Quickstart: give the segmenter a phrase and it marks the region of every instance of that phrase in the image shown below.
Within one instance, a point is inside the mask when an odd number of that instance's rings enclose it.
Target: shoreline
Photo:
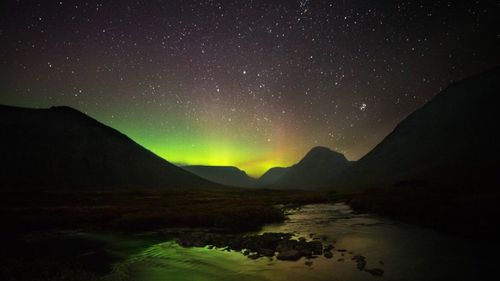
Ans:
[[[5,192],[0,200],[0,215],[5,227],[0,236],[7,245],[0,255],[0,280],[33,280],[41,277],[55,281],[72,276],[73,280],[92,280],[109,270],[108,266],[119,260],[107,249],[108,242],[98,239],[79,239],[57,235],[71,230],[80,233],[123,234],[128,237],[142,236],[150,240],[159,242],[166,240],[165,233],[158,232],[163,229],[196,228],[210,229],[220,233],[236,234],[259,230],[266,224],[283,222],[285,218],[285,209],[307,204],[316,203],[335,202],[336,198],[330,194],[322,192],[256,190],[248,191],[238,190],[227,192],[201,190],[182,192],[42,192],[35,193],[17,192]],[[54,233],[43,239],[33,239],[44,233]],[[48,251],[55,255],[47,255]],[[25,239],[31,235],[31,240]],[[284,207],[277,208],[278,204]]]

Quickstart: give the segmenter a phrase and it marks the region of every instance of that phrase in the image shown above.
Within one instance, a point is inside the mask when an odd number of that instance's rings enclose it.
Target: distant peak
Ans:
[[[237,167],[233,166],[223,166],[205,165],[184,165],[184,167],[200,168],[215,169],[221,169],[232,170],[236,170],[243,171]]]
[[[246,172],[237,167],[233,166],[220,166],[202,165],[184,165],[186,166],[181,166],[184,168],[190,170],[188,169],[195,170],[205,170],[205,171],[209,170],[216,171],[216,170],[221,171],[227,171],[239,173],[248,176]]]
[[[325,157],[330,158],[334,158],[343,160],[347,161],[347,160],[343,154],[332,150],[326,147],[321,146],[317,146],[315,147],[314,147],[307,153],[303,159],[304,160],[310,160],[318,158],[318,157],[323,158]]]
[[[315,146],[317,147],[313,147],[309,152],[334,152],[334,151],[328,148],[329,147],[319,146]]]
[[[325,147],[321,146],[315,146],[317,147],[313,147],[307,154],[308,155],[327,154],[334,154],[340,156],[344,156],[343,154],[330,149],[330,148]]]
[[[290,167],[271,167],[273,168],[268,169],[268,171],[272,171],[279,170],[287,169]]]

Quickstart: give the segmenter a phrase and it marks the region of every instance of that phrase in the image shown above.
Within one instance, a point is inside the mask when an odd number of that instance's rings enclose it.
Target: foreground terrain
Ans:
[[[129,236],[140,234],[145,236],[146,243],[166,239],[164,229],[201,228],[218,233],[240,233],[246,231],[257,230],[265,224],[285,221],[284,209],[292,207],[312,203],[332,202],[338,198],[332,194],[323,192],[288,191],[284,192],[263,190],[251,191],[198,191],[184,192],[38,192],[34,193],[14,192],[4,192],[0,200],[1,205],[0,217],[4,227],[0,236],[6,244],[0,256],[0,280],[88,280],[109,270],[109,266],[119,258],[109,253],[105,241],[73,236],[69,238],[58,233],[80,232],[111,233]]]

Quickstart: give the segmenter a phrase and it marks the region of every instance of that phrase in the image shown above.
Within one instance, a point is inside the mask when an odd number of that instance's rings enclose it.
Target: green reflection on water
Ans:
[[[146,280],[150,281],[161,280],[173,280],[178,281],[189,280],[194,281],[201,280],[205,281],[216,280],[238,280],[242,281],[253,280],[268,280],[261,276],[257,278],[255,271],[263,271],[257,267],[265,266],[269,261],[264,259],[254,261],[247,258],[240,253],[217,250],[211,250],[207,248],[182,248],[172,241],[151,246],[142,252],[115,266],[113,272],[108,278],[110,280]]]

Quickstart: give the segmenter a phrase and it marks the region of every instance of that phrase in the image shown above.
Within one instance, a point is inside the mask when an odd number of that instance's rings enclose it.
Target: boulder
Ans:
[[[334,246],[330,244],[324,247],[324,251],[330,251],[334,249]]]
[[[358,271],[359,270],[364,270],[366,266],[366,261],[365,257],[360,255],[357,255],[352,258],[357,264]]]
[[[323,244],[319,241],[315,240],[308,243],[314,255],[321,255],[323,252]]]
[[[275,253],[274,250],[270,249],[261,249],[260,251],[259,249],[259,254],[261,254],[263,256],[269,257],[273,257]]]
[[[383,270],[379,268],[375,268],[371,269],[367,269],[363,270],[375,276],[382,276],[384,274],[384,270]]]
[[[282,260],[291,261],[295,261],[299,260],[302,256],[300,252],[296,250],[292,249],[290,250],[283,251],[278,254],[277,259]]]

